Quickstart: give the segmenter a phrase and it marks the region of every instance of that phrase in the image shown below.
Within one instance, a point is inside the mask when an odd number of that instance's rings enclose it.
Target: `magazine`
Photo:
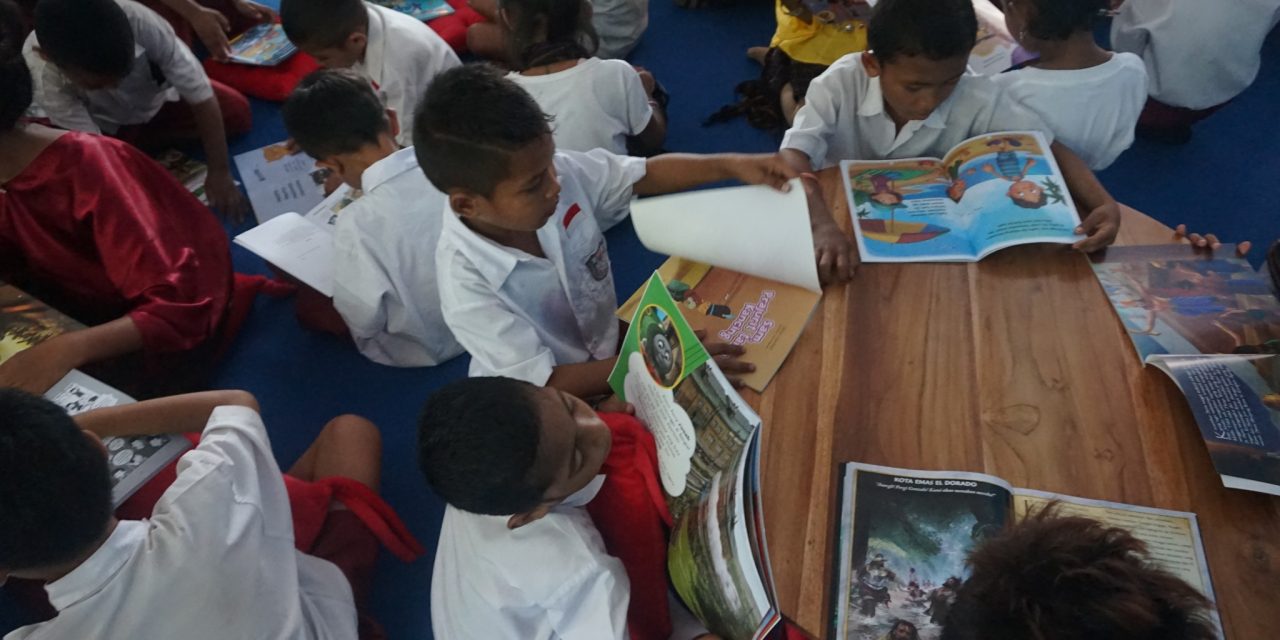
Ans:
[[[1045,242],[1071,244],[1084,238],[1074,232],[1081,221],[1047,141],[1039,132],[1003,132],[977,136],[958,144],[941,159],[919,158],[879,161],[843,161],[840,165],[862,262],[978,261],[989,254],[1014,245]]]
[[[208,200],[204,187],[207,176],[207,164],[194,159],[177,150],[170,149],[154,157],[156,161],[203,204],[208,205]]]
[[[1146,544],[1155,564],[1188,582],[1211,600],[1215,598],[1195,514],[1059,495],[1013,487],[999,478],[978,473],[910,470],[847,462],[842,468],[833,593],[833,637],[845,640],[881,640],[899,619],[914,627],[920,640],[937,640],[954,603],[958,590],[968,575],[964,559],[979,542],[1000,532],[1007,523],[1014,522],[1056,500],[1059,514],[1087,516],[1110,526],[1126,529]],[[1216,611],[1212,614],[1221,638],[1221,628]]]
[[[761,513],[759,490],[759,451],[760,419],[739,396],[703,348],[657,272],[651,277],[623,343],[618,362],[609,379],[615,393],[635,406],[637,417],[648,426],[657,443],[660,479],[674,523],[668,550],[668,568],[674,588],[687,607],[709,630],[729,640],[764,638],[779,620]]]
[[[454,14],[454,8],[442,0],[373,0],[373,3],[408,15],[422,21],[427,21],[437,18]]]
[[[236,236],[233,241],[326,296],[332,296],[334,276],[333,229],[339,215],[352,202],[359,198],[361,192],[344,185],[303,216],[293,212],[282,214]]]
[[[160,435],[150,436],[104,438],[103,443],[109,454],[108,463],[113,485],[113,505],[118,506],[162,469],[190,448],[190,442],[181,436]],[[83,328],[81,324],[13,286],[0,282],[0,364],[19,351],[62,333]],[[73,370],[45,393],[46,397],[72,415],[93,409],[135,402],[128,395],[78,370]]]
[[[281,25],[273,22],[254,25],[229,42],[230,51],[229,60],[237,63],[255,66],[277,66],[298,52],[296,46],[287,38]]]
[[[1265,276],[1259,275],[1245,259],[1235,256],[1234,245],[1224,245],[1212,254],[1197,251],[1189,245],[1166,245],[1111,247],[1093,256],[1093,269],[1144,364],[1153,365],[1171,377],[1186,397],[1218,473],[1227,487],[1280,495],[1280,307]]]
[[[302,153],[290,154],[285,141],[236,155],[234,161],[258,222],[264,222],[289,211],[310,211],[324,199],[324,183],[330,173],[316,164],[315,160]]]

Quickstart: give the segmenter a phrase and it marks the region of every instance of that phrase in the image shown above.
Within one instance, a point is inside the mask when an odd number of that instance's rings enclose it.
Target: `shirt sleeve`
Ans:
[[[831,137],[837,129],[841,116],[842,98],[838,93],[839,75],[830,69],[812,81],[805,95],[805,103],[796,113],[792,127],[785,133],[780,148],[797,150],[806,154],[815,168],[823,168],[828,166],[827,156]]]
[[[595,149],[587,153],[565,150],[557,151],[568,160],[558,166],[559,170],[572,172],[590,201],[593,213],[602,231],[608,230],[628,216],[635,183],[644,178],[647,172],[646,159],[617,155],[603,149]]]
[[[548,619],[558,638],[565,640],[597,640],[610,639],[623,640],[627,638],[626,618],[629,601],[629,585],[619,579],[615,572],[603,570],[598,566],[592,565],[567,582],[554,597],[547,607]]]
[[[208,77],[189,47],[178,39],[170,24],[153,11],[140,5],[135,5],[129,13],[130,21],[134,31],[136,43],[143,48],[149,61],[159,67],[165,78],[188,104],[196,104],[215,97]]]
[[[624,102],[622,106],[625,110],[625,117],[630,136],[639,135],[651,123],[653,116],[653,110],[639,75],[629,64],[621,61],[615,61],[620,63],[620,69],[623,93],[622,97]]]

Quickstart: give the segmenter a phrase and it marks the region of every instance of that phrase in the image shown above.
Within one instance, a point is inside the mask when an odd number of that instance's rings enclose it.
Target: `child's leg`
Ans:
[[[378,429],[372,422],[356,415],[342,415],[330,421],[300,458],[286,473],[309,482],[332,476],[351,478],[377,492],[380,484],[381,438]]]

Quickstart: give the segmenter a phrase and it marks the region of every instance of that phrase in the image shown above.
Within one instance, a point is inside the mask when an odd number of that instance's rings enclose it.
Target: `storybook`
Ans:
[[[335,223],[343,210],[360,196],[361,192],[344,184],[304,215],[291,212],[281,214],[236,236],[234,242],[266,260],[273,265],[326,296],[333,296],[334,266],[333,237]]]
[[[1010,246],[1034,243],[1071,244],[1084,238],[1074,232],[1081,221],[1047,141],[1039,132],[1003,132],[977,136],[958,144],[941,159],[919,158],[879,161],[843,161],[840,166],[858,247],[863,262],[972,262]]]
[[[760,418],[739,396],[701,344],[659,275],[654,273],[644,291],[609,380],[614,393],[635,406],[637,416],[653,434],[657,446],[661,484],[674,523],[668,548],[668,569],[675,590],[689,610],[712,632],[728,640],[751,640],[765,637],[780,620],[766,545],[760,494]]]
[[[314,159],[302,153],[291,154],[284,141],[258,149],[236,155],[234,161],[258,222],[264,222],[289,211],[310,211],[324,199],[324,184],[329,174],[328,170],[319,167]]]
[[[229,42],[230,52],[228,59],[232,62],[255,66],[276,66],[293,56],[297,51],[296,46],[288,39],[279,23],[270,22],[253,26]]]
[[[1088,517],[1111,527],[1123,528],[1145,543],[1154,564],[1186,581],[1212,601],[1215,597],[1195,514],[1067,496],[1013,487],[1000,478],[978,473],[898,469],[850,462],[842,466],[836,539],[833,599],[833,638],[848,640],[877,640],[892,636],[889,631],[905,622],[920,640],[936,640],[955,605],[959,589],[968,576],[965,558],[979,543],[1056,500],[1058,515]],[[1211,614],[1221,638],[1221,625],[1216,610]]]
[[[792,350],[821,299],[806,200],[799,181],[792,182],[790,192],[782,193],[768,187],[755,186],[714,189],[644,199],[633,202],[631,218],[640,240],[648,249],[673,256],[657,270],[673,299],[680,304],[687,321],[695,330],[705,330],[709,339],[744,346],[744,360],[755,364],[756,370],[740,377],[749,387],[762,392]],[[636,292],[617,312],[622,320],[632,319],[644,289]]]
[[[373,0],[374,4],[406,14],[419,20],[426,21],[454,14],[454,9],[444,0]]]
[[[103,438],[103,443],[108,452],[108,465],[113,487],[113,505],[118,506],[166,466],[190,448],[190,441],[181,436],[160,435],[148,436]],[[83,325],[13,286],[0,281],[0,365],[18,352],[65,332],[83,329]],[[45,393],[45,397],[73,415],[89,410],[134,402],[130,396],[78,370],[72,370]]]
[[[158,163],[202,203],[208,206],[208,201],[204,186],[208,171],[205,163],[194,159],[177,150],[171,149],[161,153],[154,158]]]
[[[1218,473],[1227,487],[1280,495],[1280,306],[1266,277],[1257,273],[1245,259],[1235,256],[1235,245],[1225,245],[1211,254],[1184,244],[1112,247],[1093,255],[1093,269],[1144,364],[1152,365],[1171,377],[1185,396]]]

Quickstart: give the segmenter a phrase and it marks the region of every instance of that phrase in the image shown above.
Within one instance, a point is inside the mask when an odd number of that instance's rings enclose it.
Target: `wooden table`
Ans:
[[[783,369],[763,394],[746,394],[765,422],[762,479],[768,542],[782,612],[816,637],[828,636],[837,468],[846,460],[917,469],[976,471],[997,475],[1019,487],[1197,513],[1227,638],[1250,640],[1280,637],[1280,498],[1223,488],[1183,396],[1159,370],[1144,369],[1084,256],[1058,246],[1024,246],[1004,250],[976,264],[864,264],[850,285],[827,288],[824,300]],[[1171,241],[1173,231],[1139,212],[1126,208],[1119,244],[1151,244]],[[827,172],[822,182],[834,216],[847,232],[851,222],[838,174]]]

